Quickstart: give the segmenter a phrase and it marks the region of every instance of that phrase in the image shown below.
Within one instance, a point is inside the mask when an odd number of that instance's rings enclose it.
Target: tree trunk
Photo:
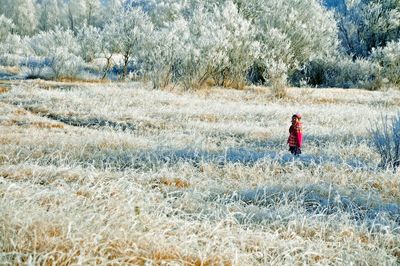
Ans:
[[[103,75],[101,79],[104,80],[106,76],[110,66],[112,55],[112,54],[108,57],[106,57],[107,63],[106,62],[106,67],[105,67]]]
[[[124,63],[123,70],[123,74],[122,78],[125,79],[127,75],[128,67],[129,57],[129,53],[125,53],[124,56]]]
[[[69,7],[68,11],[69,17],[68,15],[70,24],[70,29],[74,32],[75,32],[74,29],[74,21],[73,16],[71,12],[71,10]]]

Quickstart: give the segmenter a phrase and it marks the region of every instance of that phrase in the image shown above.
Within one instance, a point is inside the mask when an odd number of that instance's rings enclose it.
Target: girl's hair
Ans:
[[[296,118],[301,119],[302,115],[300,113],[296,113],[292,115],[292,119],[294,117],[298,117]]]

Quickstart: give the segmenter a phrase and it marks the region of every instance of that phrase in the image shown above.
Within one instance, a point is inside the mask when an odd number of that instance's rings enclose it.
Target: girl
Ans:
[[[289,144],[289,150],[293,155],[297,156],[302,153],[301,152],[302,140],[302,130],[301,117],[302,117],[300,113],[294,113],[292,117],[292,123],[289,129],[289,135],[287,143]]]

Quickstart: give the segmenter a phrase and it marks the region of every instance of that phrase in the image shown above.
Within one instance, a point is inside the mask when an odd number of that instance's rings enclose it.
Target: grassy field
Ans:
[[[152,90],[150,85],[139,83],[86,84],[37,81],[18,81],[0,86],[0,265],[61,265],[270,265],[316,264],[359,265],[395,265],[400,263],[400,173],[377,168],[380,158],[370,145],[368,129],[382,114],[395,115],[400,105],[400,92],[393,90],[375,92],[359,90],[323,89],[288,89],[289,98],[279,100],[272,97],[268,88],[252,87],[245,90],[232,90],[213,88],[192,92],[183,92],[178,89]],[[294,159],[287,150],[286,142],[291,114],[298,111],[303,114],[304,136],[303,156]]]

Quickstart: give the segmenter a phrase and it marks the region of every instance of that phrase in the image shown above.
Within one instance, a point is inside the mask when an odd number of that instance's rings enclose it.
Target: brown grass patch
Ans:
[[[162,130],[167,128],[167,123],[163,121],[156,121],[144,120],[139,122],[139,127],[144,130]]]
[[[10,139],[11,138],[6,137],[0,137],[0,144],[4,145],[6,144],[10,144],[14,142]]]
[[[78,250],[76,245],[64,238],[64,232],[61,226],[54,225],[42,224],[35,222],[25,228],[20,228],[17,233],[19,238],[25,239],[18,248],[22,253],[15,260],[26,262],[28,258],[24,253],[37,252],[37,256],[35,262],[41,265],[68,265],[77,261],[78,256],[83,255],[84,257],[90,255],[92,262],[104,263],[104,259],[113,261],[118,264],[127,265],[146,265],[150,262],[153,265],[169,265],[169,263],[179,263],[179,265],[194,266],[207,266],[218,265],[229,266],[233,265],[230,259],[220,256],[210,256],[202,258],[197,255],[184,255],[174,247],[159,248],[155,249],[148,245],[139,247],[136,242],[120,240],[110,240],[94,245],[90,242],[85,245],[86,241],[82,239],[79,244],[83,249]]]
[[[145,259],[141,256],[139,254],[136,243],[131,241],[115,240],[110,240],[100,245],[101,246],[94,247],[95,249],[94,255],[107,258],[109,260],[117,260],[124,263],[129,264],[140,265],[144,265]],[[83,246],[86,243],[82,243]],[[123,258],[123,260],[120,259]]]
[[[10,90],[4,87],[0,87],[0,93],[6,93]]]
[[[210,122],[215,123],[219,121],[220,121],[220,117],[216,116],[218,115],[210,114],[201,114],[199,115],[194,115],[190,117],[191,119],[196,120],[202,121],[205,122]]]
[[[200,89],[198,89],[192,92],[194,94],[198,96],[204,97],[205,98],[210,96],[215,92],[215,88],[213,87],[208,86]]]
[[[187,188],[191,185],[190,184],[188,181],[178,178],[174,178],[162,177],[160,180],[161,183],[167,186],[170,186],[180,188]]]
[[[62,202],[54,196],[50,196],[52,195],[48,196],[44,196],[38,200],[38,204],[43,207],[47,207],[48,209],[52,206],[59,206]]]
[[[240,90],[244,90],[246,88],[246,84],[245,82],[229,80],[225,80],[222,85],[222,86],[226,88],[230,88]]]
[[[372,181],[371,187],[379,191],[382,191],[383,189],[382,184],[378,182],[374,181],[373,183]]]
[[[33,222],[26,227],[18,226],[16,227],[16,231],[14,231],[15,237],[24,240],[19,242],[20,246],[16,249],[28,253],[35,251],[36,252],[43,253],[53,251],[58,251],[62,253],[69,253],[72,247],[72,243],[66,239],[62,237],[64,234],[61,226],[49,224],[50,223]]]
[[[63,88],[68,87],[66,88],[72,87],[71,85],[65,86],[58,84],[44,83],[40,85],[40,88],[45,90],[49,90],[56,89],[63,87]]]
[[[359,235],[359,240],[361,243],[366,244],[370,243],[370,238],[367,234],[363,233]]]
[[[14,126],[12,125],[21,126],[31,126],[37,128],[55,129],[56,128],[63,129],[64,127],[64,125],[59,123],[52,123],[39,121],[33,122],[29,122],[21,120],[11,119],[9,120],[3,121],[1,124],[5,126]]]
[[[47,229],[47,235],[51,237],[58,237],[62,236],[62,234],[63,232],[61,227],[60,226],[52,225],[48,228]]]
[[[174,261],[182,263],[183,265],[192,266],[209,266],[216,265],[231,266],[232,264],[230,261],[219,256],[216,256],[203,259],[195,256],[182,256],[177,252],[173,250],[158,250],[152,253],[152,260],[158,265],[164,263],[162,262]]]
[[[336,99],[328,98],[311,98],[310,101],[312,104],[323,104],[321,105],[328,104],[336,104],[340,103],[340,100]]]
[[[308,228],[306,227],[302,229],[297,232],[297,234],[304,238],[308,239],[312,239],[318,236],[318,232],[317,229],[313,228]]]
[[[168,261],[181,260],[182,258],[180,254],[173,248],[166,250],[168,249],[157,250],[153,251],[150,257],[152,258],[150,259],[157,261],[155,262]]]
[[[127,264],[142,265],[147,265],[150,261],[152,265],[168,265],[173,262],[180,264],[178,265],[197,266],[205,266],[218,265],[231,266],[232,264],[228,259],[221,256],[212,256],[204,258],[201,258],[195,255],[184,255],[174,247],[158,248],[156,249],[147,244],[138,246],[135,242],[123,240],[109,240],[107,242],[95,247],[94,255],[113,260]]]
[[[21,109],[19,108],[15,110],[14,109],[13,114],[18,115],[27,115],[28,113],[25,109]]]
[[[70,77],[61,77],[59,78],[58,78],[54,81],[69,83],[88,83],[101,84],[110,83],[110,81],[105,79],[104,80],[100,79],[82,79]]]
[[[340,236],[343,238],[353,238],[354,236],[354,231],[349,229],[346,229],[344,230],[340,233]]]
[[[56,123],[40,122],[34,122],[30,124],[33,126],[39,128],[46,128],[50,129],[59,128],[61,129],[65,127],[63,126],[65,125]]]
[[[254,86],[248,88],[249,91],[253,92],[258,95],[270,94],[271,92],[270,93],[270,88],[266,87]]]
[[[203,82],[202,86],[200,86],[201,88],[206,87],[221,87],[234,89],[241,90],[245,89],[246,85],[246,83],[241,81],[237,81],[229,79],[226,79],[222,81],[218,81],[212,78],[209,78]]]
[[[9,73],[14,74],[16,74],[20,73],[21,69],[17,66],[6,66],[8,67],[4,67],[4,70]]]
[[[93,80],[95,79],[87,80],[75,78],[57,78],[59,79],[49,81],[45,80],[41,80],[35,81],[35,84],[39,85],[40,88],[45,90],[58,89],[62,88],[67,89],[71,88],[74,86],[81,84],[106,84],[111,82],[107,80]]]
[[[6,179],[18,181],[23,180],[30,179],[32,176],[33,178],[33,173],[32,169],[23,169],[15,171],[15,169],[11,170],[0,170],[0,176],[1,176]]]
[[[83,190],[78,190],[76,193],[77,196],[85,197],[86,198],[90,198],[91,195],[90,192]]]
[[[322,256],[318,255],[313,255],[312,257],[313,261],[318,262],[322,259]]]
[[[19,126],[23,124],[22,122],[14,119],[10,119],[8,120],[3,121],[2,120],[1,125],[6,126],[10,126],[17,125]]]
[[[400,263],[400,248],[398,247],[394,249],[393,252],[393,257],[394,255],[397,259],[397,262]]]
[[[31,112],[31,113],[40,115],[47,114],[49,113],[47,109],[46,108],[37,106],[38,107],[30,107],[25,108],[26,110]]]
[[[249,137],[253,139],[259,140],[264,139],[266,139],[270,137],[270,134],[268,132],[262,131],[253,131],[249,133]]]

